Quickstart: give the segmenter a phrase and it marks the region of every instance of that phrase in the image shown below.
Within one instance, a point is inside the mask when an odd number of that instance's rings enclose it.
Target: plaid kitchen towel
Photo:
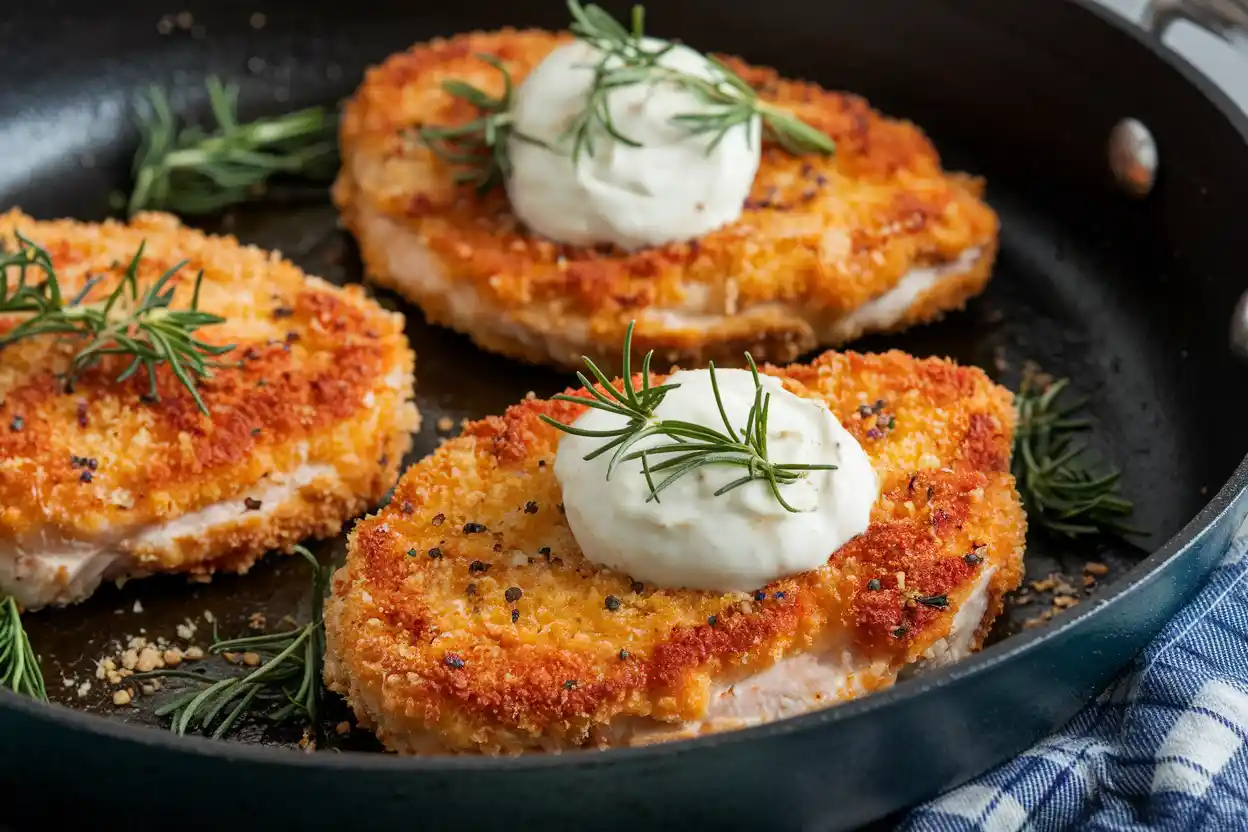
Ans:
[[[1207,587],[1169,624],[1136,662],[1135,668],[1061,731],[1014,760],[912,812],[899,827],[907,832],[1098,830],[1248,830],[1248,523],[1244,524]]]

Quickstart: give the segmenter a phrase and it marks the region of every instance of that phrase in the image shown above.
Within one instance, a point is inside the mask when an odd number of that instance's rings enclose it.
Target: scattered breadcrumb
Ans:
[[[205,656],[203,649],[197,646],[192,646],[186,650],[183,657],[187,660],[192,661],[202,660]]]
[[[140,600],[136,599],[133,605],[132,611],[137,614],[143,613],[144,609],[142,604]]]
[[[146,673],[164,667],[164,662],[161,653],[151,646],[147,646],[139,653],[136,668],[139,672]]]
[[[114,705],[119,706],[129,705],[132,700],[132,696],[129,690],[124,688],[114,692],[112,697]]]
[[[438,431],[443,432],[448,432],[454,429],[454,421],[448,416],[443,416],[437,420],[436,426]]]
[[[250,667],[257,667],[260,663],[260,656],[254,652],[247,652],[242,655],[242,663]]]
[[[1090,592],[1096,582],[1093,576],[1107,574],[1109,570],[1107,566],[1098,562],[1087,562],[1084,567],[1085,574],[1080,582],[1059,573],[1052,573],[1043,579],[1031,581],[1028,585],[1014,600],[1016,607],[1032,603],[1036,595],[1044,595],[1048,597],[1048,608],[1023,622],[1023,629],[1029,629],[1046,623],[1063,610],[1077,606],[1080,602],[1082,593]]]
[[[350,733],[351,729],[350,723],[347,721],[341,721],[335,728],[337,734],[344,735]]]
[[[202,615],[204,621],[210,624],[215,623],[215,617],[213,613],[209,610],[205,610]]]
[[[187,619],[184,623],[177,626],[176,631],[178,638],[189,641],[193,638],[197,630],[197,626],[193,620]]]
[[[85,681],[77,688],[76,694],[78,698],[85,698],[92,688],[92,683],[89,681]]]
[[[248,622],[250,629],[258,631],[263,631],[267,625],[267,620],[266,615],[262,612],[253,612],[250,616]]]

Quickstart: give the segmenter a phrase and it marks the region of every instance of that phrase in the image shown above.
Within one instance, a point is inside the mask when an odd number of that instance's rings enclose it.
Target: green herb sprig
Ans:
[[[0,686],[40,701],[47,701],[46,688],[39,664],[21,620],[21,611],[12,596],[0,600]]]
[[[277,116],[240,123],[237,113],[239,89],[212,76],[206,81],[210,108],[216,125],[211,131],[195,125],[181,126],[161,88],[151,87],[139,119],[141,142],[133,163],[134,186],[126,206],[130,215],[142,210],[167,210],[186,215],[209,214],[256,197],[271,178],[283,175],[327,183],[337,171],[336,114],[319,106]]]
[[[573,159],[583,152],[593,153],[592,138],[595,127],[601,128],[617,140],[632,146],[640,145],[615,128],[609,107],[610,95],[620,88],[638,84],[653,85],[670,83],[693,94],[707,109],[701,112],[675,115],[674,120],[695,135],[714,134],[707,151],[712,151],[732,129],[747,126],[756,117],[760,118],[769,136],[792,154],[835,152],[835,143],[829,136],[805,123],[790,113],[760,100],[755,90],[729,68],[713,58],[707,57],[715,71],[710,79],[664,66],[660,62],[677,44],[649,46],[644,43],[644,8],[633,6],[632,29],[627,29],[602,8],[593,4],[582,6],[579,0],[567,0],[574,21],[570,27],[572,33],[601,52],[602,57],[594,68],[595,77],[584,113],[567,128],[574,140]]]
[[[215,639],[208,651],[212,654],[255,652],[265,660],[252,671],[223,677],[212,677],[184,670],[166,669],[137,674],[132,679],[180,679],[193,683],[193,688],[178,695],[155,710],[157,716],[171,718],[170,729],[181,736],[189,732],[200,732],[218,739],[226,735],[244,719],[258,717],[277,724],[296,722],[315,728],[319,723],[322,688],[321,684],[324,651],[323,608],[329,573],[306,548],[299,546],[295,550],[311,566],[313,588],[310,620],[303,626],[280,633],[224,640]]]
[[[212,345],[197,339],[194,334],[202,327],[222,323],[224,318],[198,309],[202,272],[197,276],[189,309],[172,309],[175,287],[169,284],[186,262],[175,264],[140,294],[137,275],[145,246],[141,244],[118,285],[104,301],[84,303],[89,291],[103,278],[93,277],[75,295],[65,298],[48,251],[18,233],[19,250],[12,254],[0,254],[0,313],[29,315],[0,339],[0,349],[21,339],[51,334],[61,335],[80,344],[62,380],[70,390],[77,378],[111,354],[128,357],[132,360],[116,380],[122,383],[143,369],[150,380],[149,396],[157,401],[156,372],[158,365],[167,364],[205,415],[209,412],[198,391],[196,379],[211,377],[211,368],[225,366],[213,359],[232,350],[234,345]]]
[[[1094,459],[1083,444],[1076,442],[1074,436],[1092,426],[1089,419],[1075,416],[1084,403],[1062,404],[1058,401],[1070,381],[1064,378],[1042,387],[1025,378],[1015,400],[1018,416],[1013,449],[1012,469],[1030,521],[1065,536],[1078,537],[1099,534],[1131,535],[1143,533],[1123,521],[1133,513],[1133,503],[1120,495],[1120,471]]]
[[[616,387],[589,357],[582,359],[603,390],[596,388],[582,372],[576,375],[592,399],[562,394],[553,398],[591,407],[627,418],[627,423],[617,429],[601,431],[582,429],[542,415],[544,421],[565,433],[607,441],[583,458],[588,461],[613,450],[606,476],[609,480],[619,463],[640,460],[650,493],[648,500],[659,501],[659,494],[681,477],[709,465],[727,465],[744,469],[743,475],[713,492],[717,497],[756,480],[765,480],[778,503],[790,513],[800,511],[785,500],[779,486],[794,483],[814,470],[836,470],[836,465],[781,464],[769,460],[767,427],[771,394],[764,391],[755,362],[748,351],[745,355],[755,383],[754,400],[746,416],[744,428],[735,428],[723,404],[713,362],[709,366],[711,385],[724,430],[681,420],[655,419],[654,412],[666,395],[680,384],[650,385],[651,350],[643,359],[641,389],[634,387],[631,369],[631,351],[634,323],[630,323],[624,341],[621,387]],[[631,451],[641,440],[660,435],[673,441]],[[655,475],[663,476],[656,484]],[[652,457],[662,460],[652,464]]]
[[[464,99],[478,109],[479,117],[461,125],[447,127],[428,125],[416,129],[417,137],[443,161],[463,168],[454,174],[455,184],[471,184],[481,193],[487,192],[504,182],[511,169],[507,148],[509,137],[513,136],[529,142],[546,146],[540,141],[514,130],[511,111],[514,103],[514,86],[510,73],[500,59],[488,54],[477,54],[476,57],[498,70],[504,82],[504,92],[499,96],[493,96],[467,83],[452,79],[443,82],[443,89],[453,96]]]
[[[594,66],[594,78],[583,109],[569,124],[557,143],[559,148],[571,145],[570,155],[575,163],[584,154],[593,155],[595,137],[601,130],[623,144],[636,147],[641,144],[618,129],[610,108],[611,95],[622,88],[638,85],[672,84],[694,95],[704,107],[701,111],[675,115],[672,120],[693,135],[711,135],[706,152],[711,153],[734,128],[749,129],[756,116],[769,136],[792,154],[835,152],[835,141],[785,110],[762,101],[755,90],[730,69],[711,57],[712,77],[692,74],[663,65],[660,60],[677,45],[671,43],[655,46],[644,43],[644,8],[633,7],[632,28],[625,27],[599,6],[568,0],[572,33],[599,51],[601,57]],[[504,181],[511,171],[507,145],[510,136],[555,149],[515,130],[511,113],[514,97],[514,81],[503,63],[491,55],[477,55],[503,74],[504,94],[495,97],[458,79],[443,82],[444,91],[475,106],[479,117],[455,127],[421,126],[416,135],[443,162],[464,168],[455,174],[456,183],[471,183],[484,193]]]

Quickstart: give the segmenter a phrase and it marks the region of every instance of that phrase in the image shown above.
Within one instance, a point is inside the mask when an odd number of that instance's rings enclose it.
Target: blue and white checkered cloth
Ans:
[[[1132,670],[1062,730],[1014,760],[912,812],[900,826],[907,832],[962,832],[1048,832],[1052,830],[1183,830],[1248,830],[1248,526],[1246,522],[1208,584],[1143,653]]]

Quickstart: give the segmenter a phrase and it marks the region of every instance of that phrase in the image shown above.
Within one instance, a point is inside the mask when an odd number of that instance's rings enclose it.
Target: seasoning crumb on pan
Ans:
[[[448,416],[443,416],[437,420],[436,427],[439,432],[448,432],[454,429],[454,421]]]

